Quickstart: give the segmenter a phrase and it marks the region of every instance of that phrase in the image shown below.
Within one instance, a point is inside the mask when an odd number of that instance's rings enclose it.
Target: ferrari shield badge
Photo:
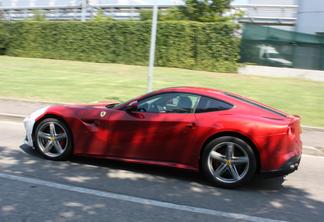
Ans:
[[[104,112],[103,110],[100,114],[101,118],[103,118],[106,114],[105,110]]]

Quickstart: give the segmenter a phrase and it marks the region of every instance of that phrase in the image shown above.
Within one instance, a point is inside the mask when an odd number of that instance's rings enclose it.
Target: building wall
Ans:
[[[276,5],[292,5],[297,3],[295,2],[299,0],[270,0],[272,1],[266,0],[249,0],[249,4],[259,4]]]
[[[249,16],[253,16],[260,17],[258,16],[275,18],[277,17],[280,18],[295,18],[296,16],[296,9],[288,8],[285,9],[281,8],[276,8],[272,7],[268,8],[264,8],[260,7],[261,8],[250,8],[248,12]],[[296,4],[298,0],[270,0],[272,1],[266,0],[249,0],[248,4],[255,5],[296,5]]]
[[[80,5],[80,4],[82,0],[28,0],[0,0],[0,5],[4,7],[23,7],[44,6],[69,6]],[[131,4],[140,5],[145,5],[150,4],[148,5],[154,4],[154,0],[88,0],[90,4],[96,5],[97,4],[102,4],[123,5],[133,5]],[[163,5],[179,5],[183,4],[183,0],[163,0]]]
[[[298,13],[296,29],[297,32],[310,33],[308,34],[324,33],[324,1],[322,0],[299,0],[298,5],[299,3],[299,8]]]

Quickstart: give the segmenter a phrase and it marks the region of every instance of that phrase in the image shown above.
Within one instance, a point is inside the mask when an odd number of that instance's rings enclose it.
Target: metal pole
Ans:
[[[152,23],[151,34],[151,41],[150,48],[149,63],[147,79],[147,91],[150,92],[152,91],[153,79],[154,64],[155,54],[156,39],[157,27],[158,11],[158,7],[155,0],[155,3],[153,7]]]
[[[86,21],[86,17],[87,5],[87,0],[82,0],[81,11],[81,21],[84,21],[82,22]]]

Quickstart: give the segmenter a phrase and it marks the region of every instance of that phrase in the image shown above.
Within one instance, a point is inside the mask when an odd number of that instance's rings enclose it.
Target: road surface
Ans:
[[[121,163],[116,161],[100,160],[85,158],[75,158],[67,162],[55,162],[42,159],[30,148],[23,145],[24,131],[22,124],[18,122],[0,120],[0,221],[54,221],[180,221],[313,221],[323,221],[324,211],[324,158],[304,155],[298,171],[284,178],[272,179],[257,178],[245,187],[235,190],[228,190],[214,187],[205,182],[198,174],[190,172],[166,168]]]

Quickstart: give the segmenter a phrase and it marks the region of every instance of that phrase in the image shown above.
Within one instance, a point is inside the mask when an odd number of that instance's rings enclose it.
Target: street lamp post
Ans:
[[[153,11],[152,20],[151,37],[150,52],[149,59],[149,63],[147,79],[147,91],[150,92],[152,91],[153,81],[154,64],[155,56],[156,38],[157,28],[158,10],[158,6],[156,3],[156,1],[154,1]]]

